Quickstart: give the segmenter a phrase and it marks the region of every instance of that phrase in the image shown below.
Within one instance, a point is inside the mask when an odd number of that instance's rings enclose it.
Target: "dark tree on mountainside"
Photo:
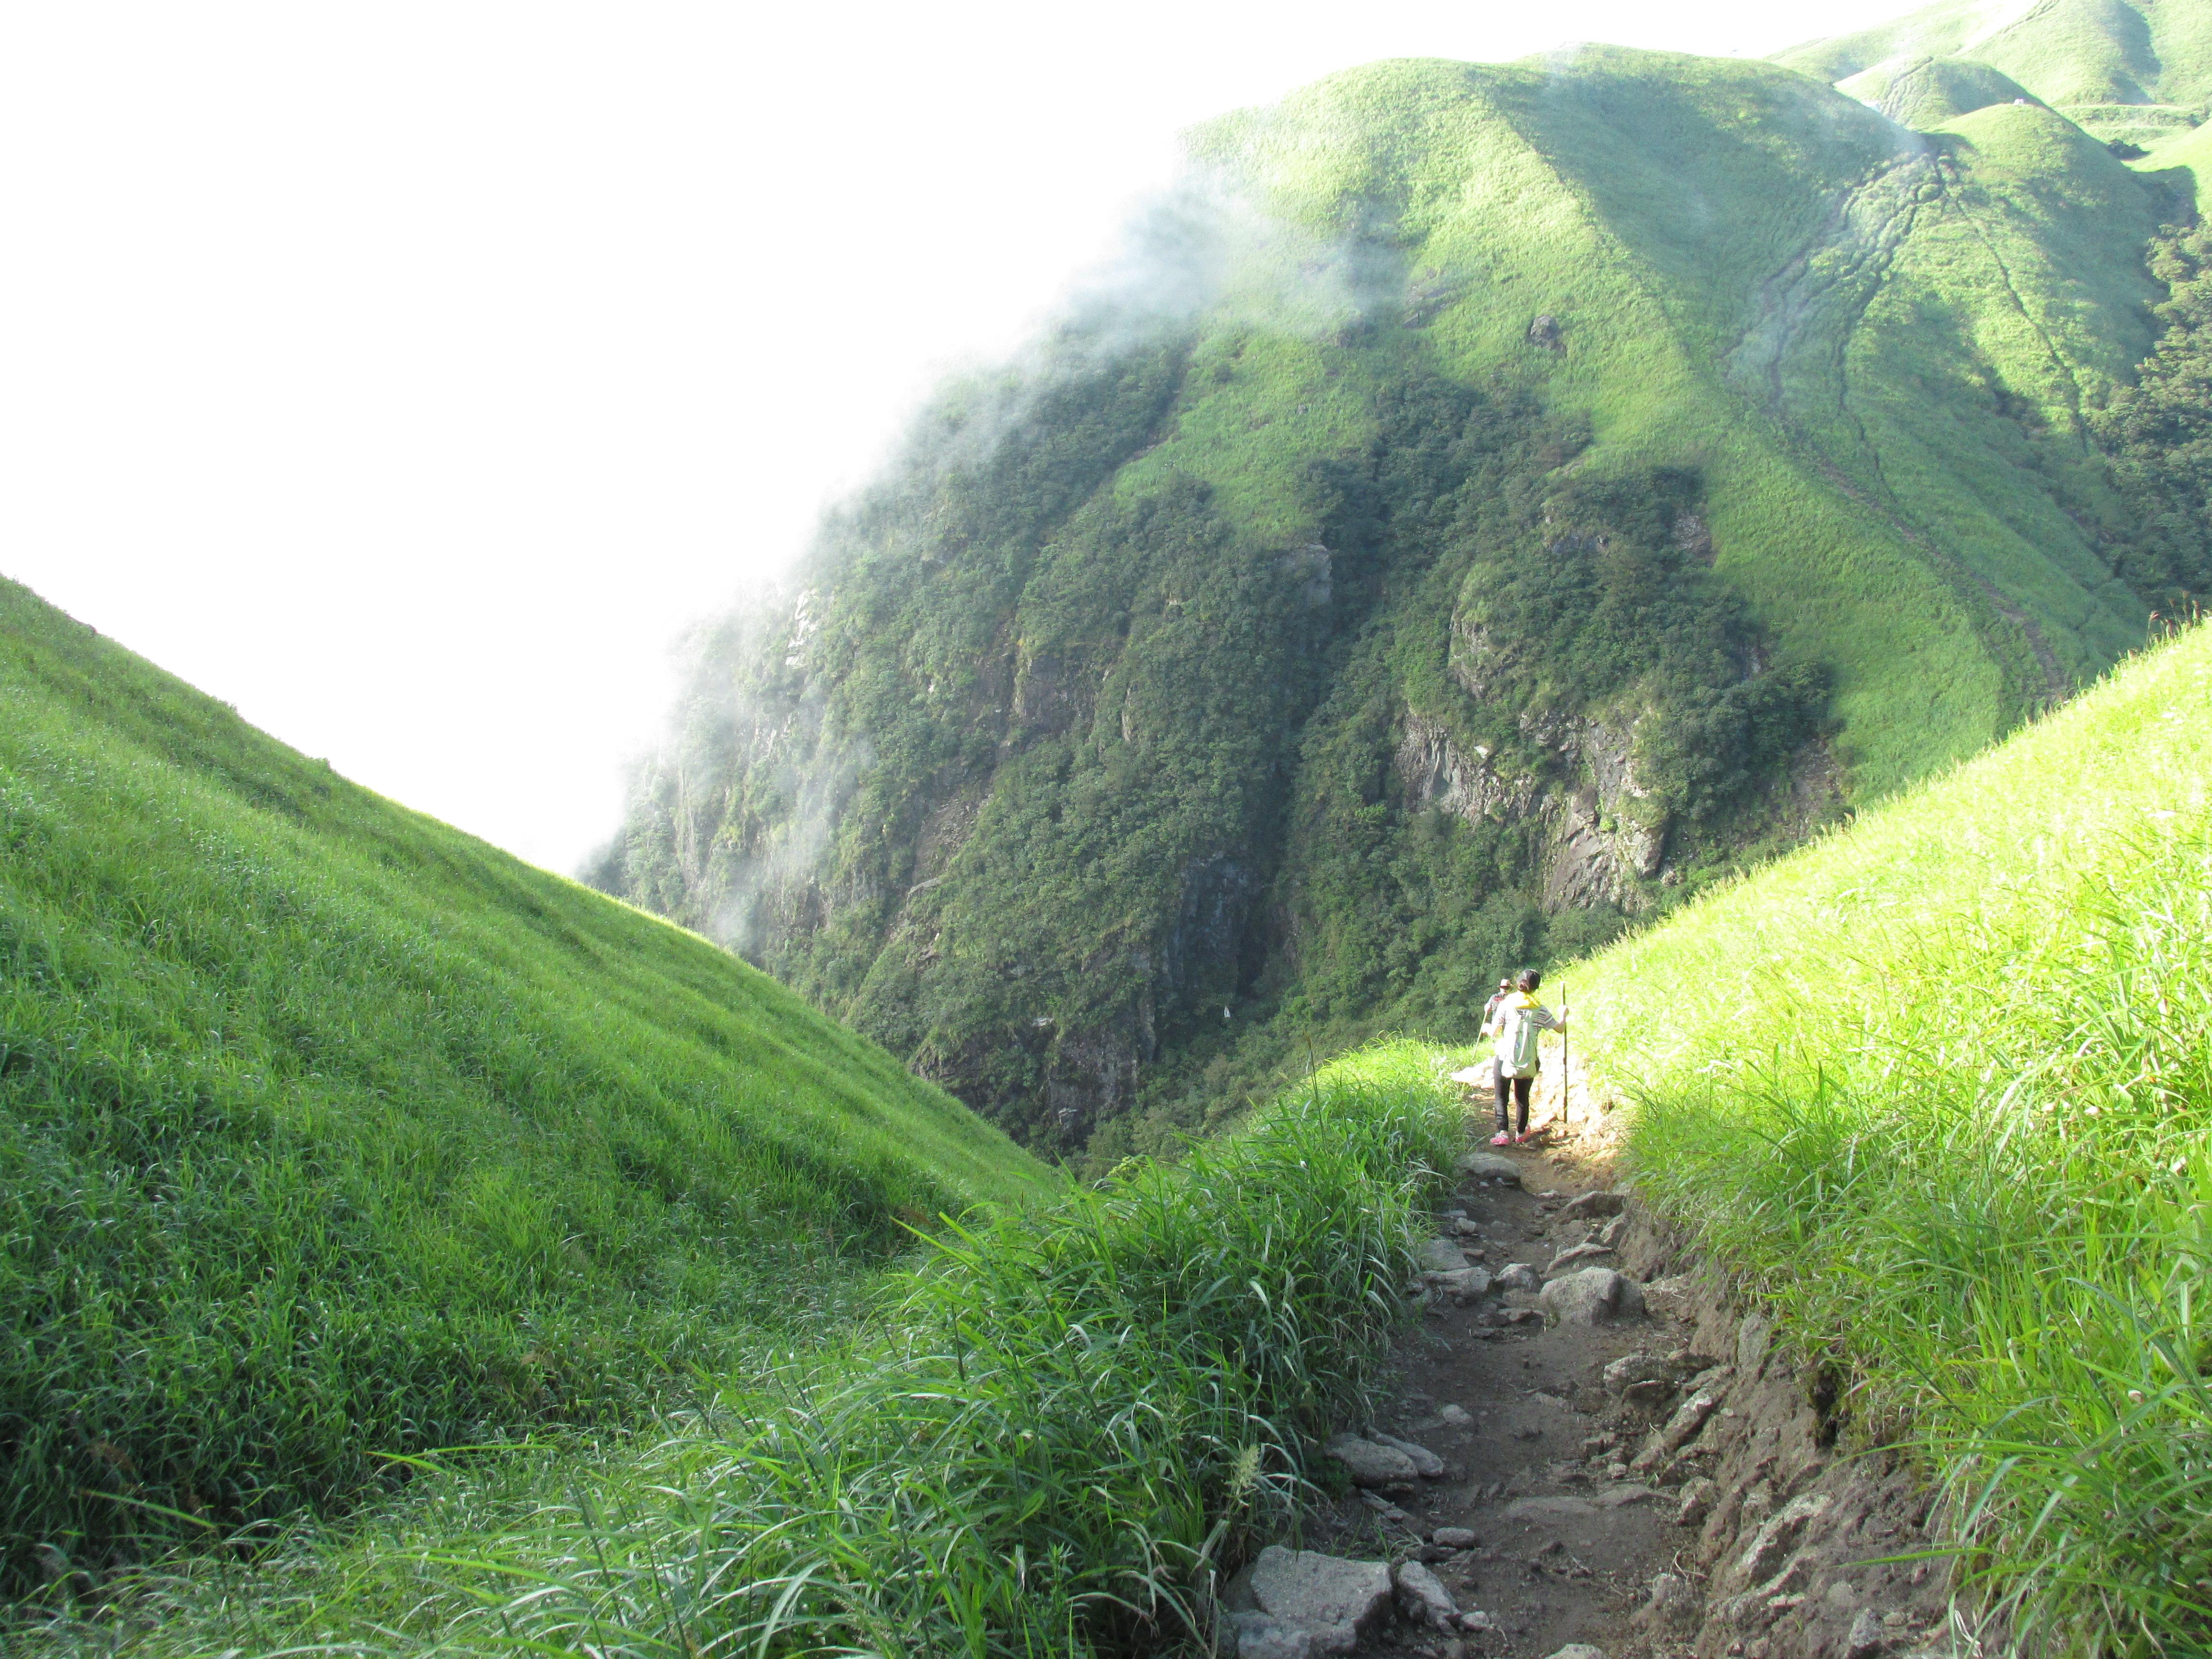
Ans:
[[[2169,286],[2171,298],[2154,309],[2165,326],[2155,352],[2141,367],[2139,383],[2118,393],[2110,408],[2094,418],[2095,429],[2112,457],[2115,477],[2138,523],[2137,538],[2120,555],[2120,572],[2138,591],[2171,614],[2212,593],[2212,233],[2201,224],[2181,230],[2168,227],[2150,246],[2148,262],[2153,273]]]

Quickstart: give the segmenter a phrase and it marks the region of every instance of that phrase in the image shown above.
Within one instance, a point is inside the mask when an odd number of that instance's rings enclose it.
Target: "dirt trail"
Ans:
[[[1369,1631],[1360,1654],[1540,1659],[1580,1642],[1613,1659],[1697,1654],[1704,1659],[1883,1659],[1974,1651],[1947,1626],[1942,1564],[1920,1559],[1931,1495],[1914,1472],[1878,1454],[1843,1455],[1822,1380],[1772,1346],[1765,1322],[1730,1306],[1716,1282],[1685,1267],[1673,1243],[1612,1188],[1610,1149],[1598,1135],[1513,1150],[1521,1183],[1471,1176],[1439,1212],[1438,1231],[1493,1276],[1520,1262],[1546,1278],[1563,1251],[1603,1238],[1610,1245],[1562,1268],[1613,1267],[1639,1285],[1647,1310],[1594,1325],[1546,1322],[1528,1289],[1456,1298],[1433,1279],[1423,1325],[1400,1345],[1396,1388],[1370,1430],[1426,1446],[1445,1462],[1444,1475],[1351,1494],[1314,1522],[1305,1547],[1344,1557],[1424,1561],[1483,1630],[1431,1630],[1402,1618]]]

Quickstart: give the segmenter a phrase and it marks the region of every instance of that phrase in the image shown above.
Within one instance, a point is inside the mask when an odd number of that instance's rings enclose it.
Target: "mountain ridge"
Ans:
[[[1194,133],[1191,180],[1142,231],[1151,275],[1070,319],[996,382],[950,392],[881,483],[831,520],[783,597],[705,642],[672,744],[641,775],[635,811],[590,878],[732,944],[1024,1134],[1068,1146],[1137,1115],[1101,1146],[1143,1145],[1260,1092],[1295,1029],[1450,1025],[1507,965],[1589,944],[1733,866],[1977,749],[2130,650],[2178,579],[2136,542],[2092,426],[2150,350],[2161,289],[2142,252],[2179,198],[2049,107],[1992,104],[1919,132],[1790,68],[1594,46],[1514,65],[1400,59],[1346,72]]]

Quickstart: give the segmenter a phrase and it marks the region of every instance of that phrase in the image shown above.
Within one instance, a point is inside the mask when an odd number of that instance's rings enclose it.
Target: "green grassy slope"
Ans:
[[[2083,1651],[2201,1651],[2212,1627],[2212,1480],[2200,1453],[2212,1416],[2202,1290],[2212,1165],[2212,631],[2199,628],[2129,664],[2105,684],[1983,757],[1605,954],[1574,976],[1577,1039],[1599,1085],[1635,1102],[1631,1152],[1646,1191],[1786,1316],[1800,1341],[1849,1373],[1863,1433],[1907,1424],[1953,1475],[1976,1571]]]
[[[1212,1650],[1212,1591],[1297,1519],[1327,1476],[1317,1443],[1345,1423],[1368,1420],[1390,1380],[1390,1348],[1413,1315],[1414,1249],[1465,1136],[1462,1106],[1426,1052],[1405,1042],[1326,1064],[1243,1130],[1167,1166],[1137,1161],[1096,1185],[943,1239],[929,1260],[885,1278],[877,1319],[762,1377],[730,1378],[713,1408],[651,1444],[635,1439],[571,1458],[509,1458],[438,1474],[336,1535],[295,1534],[245,1571],[204,1551],[127,1576],[113,1604],[20,1627],[25,1646],[52,1659],[202,1659],[210,1655],[453,1656],[829,1654],[1006,1659],[1135,1659]]]
[[[2132,531],[2091,438],[2091,419],[2149,350],[2159,286],[2142,255],[2173,198],[2043,106],[1984,106],[1916,135],[1833,89],[1778,66],[1598,47],[1526,64],[1378,63],[1211,124],[1193,136],[1193,185],[1146,245],[1154,283],[992,380],[950,392],[879,488],[833,518],[789,594],[729,628],[701,663],[672,750],[593,881],[726,940],[1010,1123],[1073,1139],[1133,1107],[1191,1116],[1257,1072],[1244,1032],[1445,1020],[1500,969],[1650,910],[1737,854],[1970,754],[2096,674],[2143,636],[2147,602],[2113,573]]]
[[[12,1573],[28,1571],[35,1543],[93,1558],[165,1506],[226,1527],[346,1492],[379,1473],[378,1456],[611,1414],[647,1403],[668,1368],[728,1358],[745,1340],[837,1297],[838,1261],[897,1243],[899,1218],[1036,1191],[1042,1171],[953,1101],[710,944],[518,861],[353,786],[11,585],[0,585],[0,1521]]]
[[[1948,75],[1961,91],[1976,82],[1966,66],[1991,69],[2104,138],[2142,145],[2201,121],[2212,100],[2212,6],[2200,0],[1944,0],[1874,29],[1808,43],[1776,55],[1776,62],[1834,83],[1885,66],[1893,74],[1911,70],[1920,58],[1938,60],[1921,74]],[[2009,96],[1991,83],[1974,88],[1990,103]]]
[[[2030,704],[2093,675],[2141,634],[2143,607],[2113,580],[2081,526],[2106,512],[2078,411],[2124,380],[2150,343],[2140,252],[2163,204],[2118,164],[2033,110],[1923,149],[1842,100],[1761,66],[1595,47],[1540,68],[1388,64],[1338,77],[1226,130],[1274,202],[1295,202],[1319,179],[1334,186],[1314,217],[1347,216],[1361,167],[1387,173],[1413,267],[1466,274],[1469,291],[1428,330],[1440,362],[1456,375],[1540,378],[1547,405],[1587,414],[1596,441],[1581,472],[1689,463],[1703,471],[1717,560],[1790,653],[1836,665],[1842,752],[1863,794],[1874,795],[1987,742]],[[1537,312],[1558,316],[1568,346],[1561,362],[1533,356],[1520,336]]]

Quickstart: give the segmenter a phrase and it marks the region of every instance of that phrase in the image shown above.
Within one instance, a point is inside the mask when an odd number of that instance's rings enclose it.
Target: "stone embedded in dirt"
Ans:
[[[1492,1277],[1486,1269],[1478,1267],[1468,1267],[1454,1271],[1428,1275],[1438,1290],[1458,1299],[1468,1300],[1486,1294],[1492,1287]]]
[[[1607,1659],[1603,1650],[1593,1645],[1577,1643],[1565,1645],[1549,1656],[1549,1659]]]
[[[1403,1509],[1371,1490],[1361,1490],[1358,1494],[1364,1504],[1388,1522],[1396,1524],[1410,1524],[1411,1516]]]
[[[1437,1415],[1446,1425],[1457,1428],[1469,1427],[1474,1422],[1472,1415],[1456,1403],[1448,1402],[1438,1407]]]
[[[1384,1614],[1395,1595],[1391,1571],[1387,1563],[1355,1561],[1272,1545],[1262,1550],[1251,1571],[1250,1589],[1262,1612],[1277,1623],[1305,1632],[1313,1656],[1350,1654],[1362,1633]]]
[[[1323,1453],[1345,1465],[1356,1486],[1364,1487],[1382,1487],[1418,1479],[1417,1466],[1405,1452],[1358,1436],[1340,1433],[1323,1444]]]
[[[1561,1251],[1553,1260],[1546,1272],[1557,1274],[1579,1263],[1595,1261],[1597,1257],[1612,1254],[1610,1247],[1593,1242],[1586,1242]]]
[[[1234,1659],[1310,1659],[1316,1651],[1310,1632],[1259,1614],[1245,1613],[1232,1615],[1232,1626],[1235,1634]]]
[[[1602,1384],[1607,1393],[1620,1396],[1637,1385],[1657,1381],[1674,1387],[1697,1370],[1698,1363],[1680,1349],[1666,1353],[1647,1350],[1629,1354],[1607,1364],[1601,1372]]]
[[[1459,1247],[1441,1237],[1424,1240],[1416,1251],[1418,1263],[1425,1273],[1443,1273],[1463,1270],[1469,1266],[1468,1259]]]
[[[1411,1463],[1417,1474],[1423,1479],[1441,1479],[1446,1474],[1446,1466],[1441,1457],[1425,1447],[1418,1443],[1377,1432],[1373,1432],[1368,1437],[1374,1443],[1403,1455]]]
[[[1624,1214],[1613,1218],[1599,1232],[1596,1242],[1608,1248],[1615,1248],[1628,1227],[1630,1218]]]
[[[1881,1617],[1873,1607],[1861,1609],[1850,1626],[1844,1643],[1844,1659],[1875,1659],[1887,1644],[1888,1636]]]
[[[1699,1387],[1682,1403],[1663,1427],[1656,1431],[1631,1465],[1638,1473],[1647,1472],[1693,1439],[1721,1402],[1718,1386]]]
[[[1617,1192],[1598,1190],[1584,1193],[1567,1203],[1559,1212],[1562,1219],[1582,1219],[1620,1215],[1625,1208],[1625,1198]]]
[[[1808,1525],[1826,1512],[1832,1499],[1825,1493],[1808,1493],[1792,1500],[1759,1528],[1753,1541],[1727,1574],[1727,1581],[1739,1586],[1765,1580],[1780,1567]]]
[[[1644,1306],[1640,1289],[1631,1280],[1611,1268],[1590,1267],[1556,1279],[1544,1286],[1539,1303],[1549,1323],[1596,1325],[1643,1313]]]
[[[1715,1482],[1710,1478],[1699,1477],[1689,1482],[1683,1489],[1674,1519],[1674,1525],[1686,1528],[1701,1524],[1711,1512],[1718,1491]]]
[[[1521,1168],[1514,1160],[1494,1153],[1472,1152],[1459,1156],[1455,1166],[1462,1176],[1478,1180],[1496,1180],[1512,1186],[1521,1186]]]
[[[1449,1631],[1457,1626],[1458,1611],[1452,1597],[1428,1566],[1411,1561],[1400,1564],[1395,1571],[1398,1615],[1410,1623],[1426,1626],[1439,1631]]]
[[[1594,1500],[1601,1509],[1616,1509],[1650,1498],[1654,1494],[1650,1488],[1638,1485],[1620,1485],[1597,1494]]]
[[[1541,1277],[1533,1265],[1516,1262],[1507,1265],[1493,1279],[1494,1286],[1502,1291],[1536,1291],[1542,1287]]]
[[[1474,1548],[1480,1541],[1477,1534],[1469,1528],[1455,1527],[1439,1527],[1431,1534],[1431,1542],[1456,1551]]]
[[[1736,1369],[1747,1379],[1754,1379],[1771,1345],[1771,1328],[1770,1322],[1763,1316],[1754,1314],[1746,1317],[1739,1327],[1736,1348]]]
[[[1697,1623],[1699,1608],[1690,1583],[1678,1573],[1662,1572],[1653,1577],[1646,1601],[1631,1622],[1639,1627],[1663,1632]]]

